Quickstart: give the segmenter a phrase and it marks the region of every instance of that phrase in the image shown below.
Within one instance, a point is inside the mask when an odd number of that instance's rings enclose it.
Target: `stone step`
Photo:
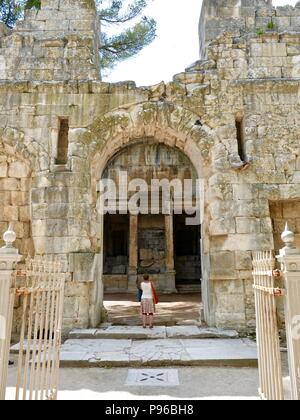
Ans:
[[[110,326],[106,328],[92,329],[83,330],[85,329],[74,329],[69,334],[69,339],[133,339],[137,340],[150,339],[215,339],[234,339],[238,338],[238,333],[233,330],[223,330],[215,328],[203,328],[195,326],[184,326],[164,327],[166,326],[156,327],[152,330],[143,328],[139,326]]]
[[[199,284],[193,284],[187,285],[181,284],[183,285],[177,285],[176,288],[179,294],[200,294],[202,290],[201,289],[201,285]]]
[[[172,339],[150,340],[113,340],[109,339],[103,340],[76,339],[74,340],[70,339],[65,342],[61,350],[61,366],[64,367],[133,367],[192,366],[227,367],[257,367],[258,362],[256,344],[249,340],[235,339],[230,340],[216,339],[192,339],[176,340]]]

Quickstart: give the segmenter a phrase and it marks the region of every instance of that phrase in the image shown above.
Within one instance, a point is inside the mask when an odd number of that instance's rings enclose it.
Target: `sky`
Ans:
[[[146,10],[145,15],[154,17],[157,22],[157,37],[154,42],[135,57],[119,64],[111,73],[104,78],[105,81],[115,82],[127,80],[134,80],[138,86],[156,84],[162,81],[166,82],[171,81],[174,75],[183,71],[191,64],[199,59],[198,25],[202,4],[202,0],[150,0],[149,5]],[[274,6],[280,6],[288,4],[295,5],[298,0],[273,0]]]

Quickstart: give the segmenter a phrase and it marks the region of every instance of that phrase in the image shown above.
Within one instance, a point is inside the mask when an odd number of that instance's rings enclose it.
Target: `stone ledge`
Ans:
[[[231,86],[245,85],[249,84],[254,85],[259,84],[274,83],[278,84],[289,83],[290,85],[295,84],[299,85],[300,81],[300,77],[294,78],[275,78],[269,77],[271,78],[261,78],[245,79],[235,80],[231,82],[230,83]]]
[[[216,328],[200,328],[196,326],[185,326],[163,327],[156,327],[152,330],[143,328],[138,326],[108,326],[110,327],[99,329],[76,329],[71,331],[69,335],[70,339],[129,339],[137,340],[150,339],[194,339],[234,339],[238,338],[238,333],[233,330],[224,330]]]

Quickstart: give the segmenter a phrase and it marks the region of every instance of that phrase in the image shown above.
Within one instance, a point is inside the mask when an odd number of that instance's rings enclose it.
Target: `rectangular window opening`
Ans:
[[[69,119],[65,118],[61,118],[59,124],[58,142],[57,145],[57,155],[56,162],[54,162],[58,165],[63,165],[67,164],[68,158],[69,135]]]
[[[244,120],[245,119],[237,119],[236,122],[237,139],[238,147],[238,153],[240,158],[242,162],[246,162],[246,156],[245,139]]]

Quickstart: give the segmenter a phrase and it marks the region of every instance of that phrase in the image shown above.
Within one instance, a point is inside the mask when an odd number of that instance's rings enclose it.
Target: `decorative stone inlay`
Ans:
[[[178,370],[174,369],[150,369],[134,370],[129,370],[127,379],[125,385],[128,386],[148,386],[171,387],[180,386]]]

